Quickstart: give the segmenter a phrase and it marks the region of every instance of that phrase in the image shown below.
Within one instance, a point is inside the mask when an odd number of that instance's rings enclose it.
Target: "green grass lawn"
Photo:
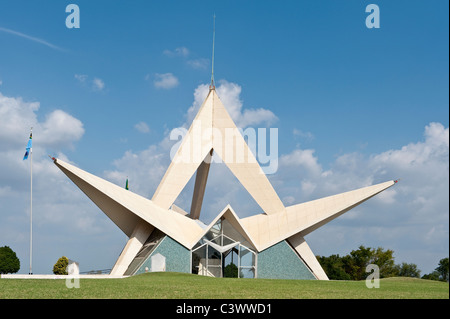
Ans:
[[[0,279],[0,299],[75,299],[187,299],[209,299],[213,298],[224,299],[449,299],[449,283],[409,278],[389,278],[380,280],[380,288],[367,289],[364,281],[331,281],[297,280],[248,279],[214,278],[188,274],[172,273],[149,273],[122,279],[80,279],[80,288],[67,289],[65,280],[57,279]]]

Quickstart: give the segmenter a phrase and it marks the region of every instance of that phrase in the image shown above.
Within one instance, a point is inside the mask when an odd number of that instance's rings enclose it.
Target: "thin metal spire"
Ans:
[[[216,17],[214,13],[213,20],[213,39],[212,56],[212,69],[211,80],[210,89],[215,89],[214,80],[214,55],[215,37],[215,19]]]

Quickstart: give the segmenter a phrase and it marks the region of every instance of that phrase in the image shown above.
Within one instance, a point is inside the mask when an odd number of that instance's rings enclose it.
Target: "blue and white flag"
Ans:
[[[30,136],[29,139],[23,159],[24,160],[28,159],[28,157],[32,152],[32,132],[30,132]]]

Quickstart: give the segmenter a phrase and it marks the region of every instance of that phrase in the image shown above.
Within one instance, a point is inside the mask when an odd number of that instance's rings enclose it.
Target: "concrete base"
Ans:
[[[86,274],[78,275],[75,276],[63,275],[45,274],[39,275],[40,274],[32,275],[10,274],[0,274],[0,279],[68,279],[72,278],[87,279],[117,279],[126,278],[129,276],[121,276],[106,274],[94,274],[90,275]]]

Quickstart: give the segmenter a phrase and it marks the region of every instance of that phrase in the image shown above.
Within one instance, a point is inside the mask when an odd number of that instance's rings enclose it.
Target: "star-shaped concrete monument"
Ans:
[[[394,180],[300,204],[285,207],[216,93],[215,88],[211,85],[210,90],[151,200],[141,196],[82,170],[59,159],[53,159],[56,165],[130,238],[111,271],[111,275],[132,275],[153,269],[201,274],[218,277],[224,276],[226,266],[232,263],[238,268],[238,277],[313,279],[327,280],[328,278],[303,237],[332,220],[395,184]],[[221,159],[262,209],[262,213],[245,218],[239,218],[230,205],[226,206],[208,226],[199,221],[211,160],[213,154]],[[195,172],[196,176],[190,212],[186,212],[173,204]],[[153,256],[158,256],[158,267],[152,265]],[[229,256],[236,256],[236,261],[230,262]],[[162,268],[161,259],[166,264]]]

